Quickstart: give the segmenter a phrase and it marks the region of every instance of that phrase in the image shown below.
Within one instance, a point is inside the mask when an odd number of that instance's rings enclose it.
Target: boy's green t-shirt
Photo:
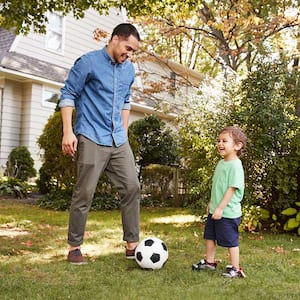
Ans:
[[[210,209],[210,213],[213,214],[214,210],[219,204],[222,200],[225,193],[229,187],[234,187],[236,188],[235,192],[230,201],[224,210],[222,217],[229,218],[236,218],[242,215],[241,207],[241,203],[244,193],[244,171],[242,163],[239,159],[228,161],[223,159],[218,162],[212,180],[211,200]]]

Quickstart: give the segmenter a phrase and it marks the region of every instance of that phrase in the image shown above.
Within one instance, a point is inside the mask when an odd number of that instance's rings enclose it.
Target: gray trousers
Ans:
[[[129,242],[137,242],[139,241],[140,185],[137,176],[134,159],[131,149],[128,142],[120,147],[108,147],[98,145],[81,135],[78,137],[77,160],[77,180],[74,188],[70,210],[68,236],[68,244],[74,247],[82,245],[83,241],[87,218],[89,212],[96,187],[100,176],[105,172],[117,189],[120,199],[120,205],[122,218],[123,232],[123,240]]]

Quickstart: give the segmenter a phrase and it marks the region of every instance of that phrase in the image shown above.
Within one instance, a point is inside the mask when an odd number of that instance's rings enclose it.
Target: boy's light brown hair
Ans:
[[[237,155],[241,157],[242,153],[246,147],[247,141],[247,137],[243,130],[241,128],[233,126],[228,126],[230,127],[226,127],[219,132],[219,134],[227,132],[225,133],[227,133],[232,137],[235,143],[241,143],[242,145],[241,149],[237,151]]]

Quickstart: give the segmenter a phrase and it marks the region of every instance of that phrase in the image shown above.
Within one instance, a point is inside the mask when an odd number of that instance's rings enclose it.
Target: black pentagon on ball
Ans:
[[[141,252],[140,251],[136,253],[136,258],[140,263],[142,261],[143,257]]]
[[[148,239],[144,242],[145,246],[149,246],[149,247],[153,245],[154,241],[152,239]]]
[[[167,247],[165,243],[163,242],[162,241],[162,246],[165,251],[167,251]]]
[[[154,263],[156,263],[160,261],[160,254],[156,253],[153,253],[150,258],[150,260]]]

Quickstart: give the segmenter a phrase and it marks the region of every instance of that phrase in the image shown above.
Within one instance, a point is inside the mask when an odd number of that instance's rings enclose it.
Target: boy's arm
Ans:
[[[229,187],[225,193],[222,200],[218,206],[215,210],[212,216],[212,219],[218,220],[222,218],[223,211],[230,201],[236,189],[235,187]]]

